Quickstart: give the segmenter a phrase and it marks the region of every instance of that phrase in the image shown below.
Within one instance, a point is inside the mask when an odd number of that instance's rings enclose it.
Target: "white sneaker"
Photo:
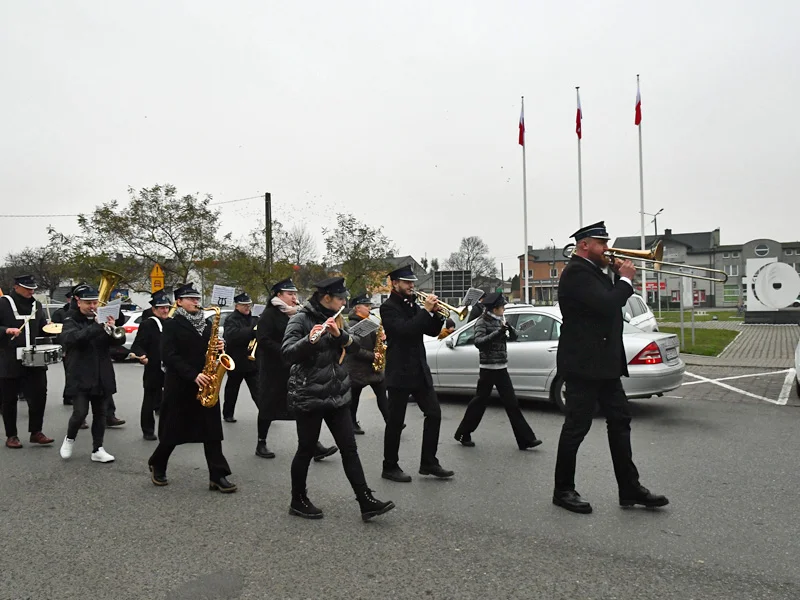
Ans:
[[[115,457],[107,452],[102,446],[96,452],[91,453],[91,460],[95,462],[100,462],[104,463],[113,462],[115,459]]]
[[[75,440],[65,437],[60,450],[60,455],[63,459],[67,459],[71,457],[73,452],[73,448]]]

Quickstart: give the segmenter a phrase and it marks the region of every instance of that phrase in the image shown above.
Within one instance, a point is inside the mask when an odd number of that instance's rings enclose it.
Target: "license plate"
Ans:
[[[678,349],[673,347],[674,348],[667,348],[666,351],[666,356],[667,360],[672,360],[677,358],[678,356]]]

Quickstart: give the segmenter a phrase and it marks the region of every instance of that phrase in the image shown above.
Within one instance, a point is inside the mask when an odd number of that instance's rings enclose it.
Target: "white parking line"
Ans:
[[[796,372],[794,368],[788,369],[788,371],[778,398],[778,404],[783,405],[787,404],[788,398],[793,384],[796,376]]]
[[[792,368],[783,370],[767,372],[734,376],[724,377],[715,379],[712,381],[724,381],[736,379],[780,374],[787,373],[794,370]],[[706,381],[693,381],[683,383],[683,385],[693,385],[703,383]]]
[[[686,372],[685,374],[696,378],[701,381],[696,382],[699,383],[711,383],[729,390],[737,392],[746,396],[761,400],[778,405],[785,405],[788,399],[788,391],[782,402],[780,394],[778,401],[743,390],[734,387],[716,380],[700,376],[692,373]]]

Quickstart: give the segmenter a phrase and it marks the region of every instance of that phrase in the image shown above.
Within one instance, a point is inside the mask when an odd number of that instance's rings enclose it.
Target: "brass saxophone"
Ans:
[[[384,370],[385,366],[386,343],[383,341],[384,333],[382,323],[376,333],[376,341],[374,349],[374,359],[372,365],[374,372],[380,372]]]
[[[203,407],[212,408],[218,403],[221,385],[225,372],[235,369],[235,361],[228,355],[219,351],[217,347],[219,338],[218,333],[221,311],[219,307],[215,306],[210,308],[215,312],[212,323],[212,330],[206,354],[206,359],[202,373],[213,379],[207,386],[202,386],[198,391],[197,398]]]

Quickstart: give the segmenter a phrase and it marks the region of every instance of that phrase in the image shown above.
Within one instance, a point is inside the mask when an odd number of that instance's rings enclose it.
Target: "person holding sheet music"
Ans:
[[[378,408],[386,422],[388,418],[388,402],[383,369],[376,371],[373,367],[375,356],[374,350],[377,342],[378,324],[374,322],[374,328],[370,327],[369,333],[363,334],[353,331],[360,348],[358,352],[348,354],[345,359],[345,365],[349,371],[351,386],[351,402],[350,407],[353,423],[354,433],[360,435],[365,433],[357,419],[357,413],[361,392],[366,386],[370,386],[375,394]],[[352,330],[356,324],[369,319],[370,315],[371,300],[368,295],[364,294],[354,298],[351,302],[351,311],[348,317],[348,329]]]
[[[168,295],[162,291],[158,291],[152,294],[150,302],[151,306],[150,314],[144,317],[131,348],[131,356],[144,365],[143,382],[144,393],[141,410],[140,423],[144,440],[153,441],[158,439],[155,433],[155,415],[159,412],[163,394],[164,376],[161,359],[161,340],[163,329],[163,324],[166,320],[172,303]]]

